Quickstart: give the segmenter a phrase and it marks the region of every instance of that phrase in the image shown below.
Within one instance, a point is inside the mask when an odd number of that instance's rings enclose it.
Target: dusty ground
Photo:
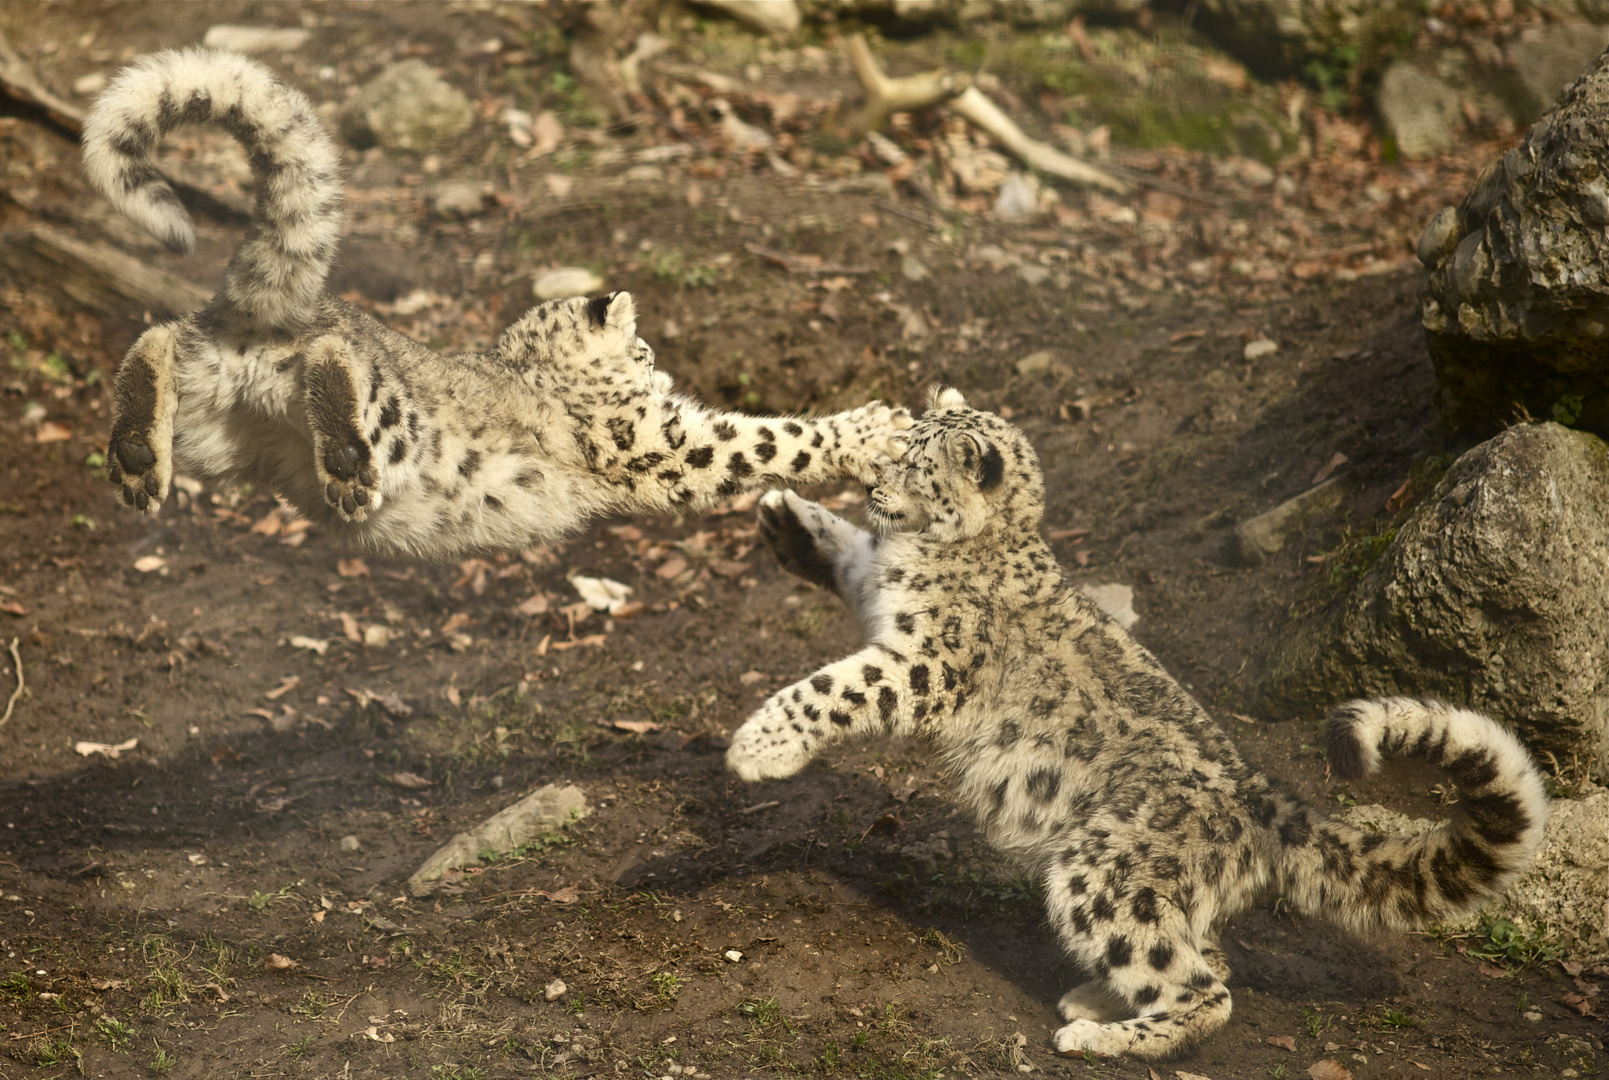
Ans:
[[[856,633],[835,599],[778,573],[743,506],[692,521],[603,522],[563,547],[446,566],[365,560],[279,515],[268,494],[197,488],[150,521],[119,512],[91,457],[104,451],[109,376],[144,314],[44,282],[7,285],[0,453],[0,632],[17,638],[29,689],[0,738],[0,1076],[470,1077],[788,1073],[874,1077],[1016,1074],[1146,1077],[1144,1064],[1053,1057],[1054,999],[1077,977],[1050,945],[1033,885],[1000,865],[953,812],[919,748],[882,744],[833,755],[793,781],[742,788],[722,771],[723,738],[767,691],[854,647]],[[1288,169],[1294,187],[1246,186],[1204,157],[1117,148],[1118,162],[1205,190],[1212,203],[1138,197],[1142,217],[1065,190],[1060,212],[1017,226],[903,197],[873,170],[815,168],[795,177],[717,150],[630,176],[628,155],[655,140],[654,126],[568,143],[547,161],[511,156],[487,123],[427,172],[419,160],[353,154],[353,223],[338,287],[433,344],[480,344],[528,304],[533,270],[583,264],[636,295],[662,367],[705,399],[766,410],[825,409],[880,396],[913,404],[934,380],[1015,415],[1041,450],[1061,557],[1080,580],[1134,585],[1140,638],[1225,721],[1249,759],[1315,800],[1373,801],[1434,815],[1433,777],[1397,774],[1365,789],[1328,788],[1311,718],[1252,716],[1261,661],[1283,625],[1391,523],[1386,499],[1457,451],[1437,433],[1406,245],[1425,212],[1453,199],[1489,148],[1407,170],[1375,162],[1360,128],[1336,119],[1331,158]],[[1268,901],[1226,934],[1237,1007],[1231,1025],[1177,1068],[1216,1079],[1294,1076],[1332,1058],[1358,1076],[1592,1075],[1603,1058],[1603,1026],[1557,1001],[1579,986],[1555,964],[1501,970],[1428,935],[1353,939]],[[327,22],[305,48],[273,62],[324,101],[402,52],[423,53],[479,100],[529,102],[549,89],[555,39],[537,8],[8,5],[0,27],[58,88],[146,49],[197,41],[211,21]],[[559,837],[464,876],[434,900],[409,900],[401,884],[436,846],[538,784],[562,781],[583,787],[595,813]],[[0,119],[7,229],[41,218],[89,234],[99,227],[69,139],[24,110]],[[1348,504],[1260,569],[1236,569],[1223,556],[1230,525],[1303,489],[1339,451]],[[425,195],[444,175],[492,179],[502,196],[489,214],[463,223],[431,216]],[[209,283],[241,233],[238,219],[202,217],[203,252],[185,262],[125,242],[152,264]],[[628,621],[571,612],[573,572],[624,581],[646,608]],[[717,25],[682,27],[697,61],[742,70],[741,35]],[[864,274],[790,274],[744,245],[814,255]],[[479,43],[498,36],[529,51],[521,63],[491,63]],[[116,760],[75,754],[75,742],[139,742]],[[1260,335],[1281,348],[1248,363],[1243,343]],[[833,60],[812,76],[853,92]],[[1016,362],[1044,349],[1050,364],[1023,376]],[[1015,261],[1051,271],[1030,285]]]

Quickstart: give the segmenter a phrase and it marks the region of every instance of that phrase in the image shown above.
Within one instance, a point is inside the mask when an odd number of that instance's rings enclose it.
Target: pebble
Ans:
[[[544,992],[545,1000],[550,1002],[557,1000],[567,992],[568,986],[560,979],[556,979],[547,985]]]
[[[743,953],[737,950],[728,950],[724,953],[724,957],[728,962],[735,963],[740,962],[743,958]]]
[[[203,43],[206,47],[245,54],[273,51],[286,52],[299,49],[310,38],[310,30],[298,28],[261,27],[220,24],[210,27],[204,35]]]
[[[346,835],[339,840],[339,847],[342,852],[358,852],[361,848],[361,843],[359,839],[356,835]]]
[[[1273,355],[1279,351],[1279,345],[1274,341],[1264,338],[1258,338],[1246,344],[1243,350],[1243,358],[1248,361],[1253,361],[1263,357]]]

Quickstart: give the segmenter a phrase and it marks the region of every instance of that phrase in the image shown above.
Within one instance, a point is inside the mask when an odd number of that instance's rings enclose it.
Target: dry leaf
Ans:
[[[450,634],[466,625],[471,624],[474,620],[468,613],[460,612],[449,617],[440,629],[443,634]]]
[[[643,720],[613,720],[609,725],[616,729],[637,734],[644,734],[661,729],[661,725],[655,722]]]
[[[283,527],[283,521],[278,512],[274,511],[260,519],[251,526],[250,532],[267,536],[279,535]]]
[[[1491,978],[1506,978],[1509,974],[1508,970],[1483,962],[1481,962],[1478,969],[1481,974]]]
[[[304,649],[315,653],[320,656],[325,655],[330,643],[327,639],[316,639],[299,635],[294,635],[288,638],[288,644],[295,648]]]
[[[268,700],[274,701],[301,685],[301,677],[295,676],[281,678],[281,684],[276,688],[265,693],[264,697]]]
[[[1338,1062],[1332,1059],[1326,1059],[1310,1065],[1308,1072],[1311,1080],[1353,1080],[1352,1073]]]
[[[53,422],[46,422],[40,425],[34,440],[39,443],[48,443],[68,440],[73,436],[70,429],[60,424]]]
[[[707,565],[712,572],[726,578],[735,579],[749,570],[749,564],[738,561],[716,558],[709,560]]]
[[[747,686],[766,681],[768,676],[757,670],[751,670],[739,676],[740,685]]]
[[[75,744],[75,751],[82,756],[88,756],[100,754],[113,759],[118,758],[121,753],[132,750],[138,745],[138,738],[132,738],[117,744],[110,744],[87,741],[80,741]]]
[[[417,790],[432,786],[432,782],[412,772],[403,771],[390,774],[387,778],[390,782],[400,787]]]
[[[134,564],[134,568],[141,573],[148,573],[165,568],[167,564],[164,558],[154,555],[149,555],[139,558]]]
[[[290,970],[299,966],[297,962],[285,956],[272,952],[264,961],[264,967],[269,970],[278,971]]]
[[[606,644],[607,638],[605,634],[587,635],[577,640],[557,642],[552,642],[549,648],[560,652],[579,647],[599,647]]]
[[[22,604],[14,601],[0,602],[0,612],[20,617],[27,615],[28,611]]]
[[[1286,1035],[1284,1036],[1270,1036],[1265,1041],[1267,1044],[1282,1048],[1288,1051],[1295,1052],[1297,1048],[1293,1037]]]
[[[362,558],[340,559],[337,564],[337,573],[344,578],[353,578],[365,576],[369,576],[370,571],[365,562]]]
[[[1431,1067],[1420,1063],[1411,1059],[1404,1059],[1422,1071],[1433,1071]]]
[[[1331,475],[1340,467],[1349,461],[1348,455],[1337,451],[1328,462],[1320,468],[1311,481],[1312,485],[1320,484]]]
[[[549,610],[551,599],[547,593],[538,593],[515,607],[516,613],[529,617],[545,613]]]
[[[344,636],[353,643],[362,643],[363,637],[361,629],[356,619],[347,612],[338,612],[337,617],[342,624]]]
[[[577,575],[570,579],[570,583],[588,606],[595,610],[606,610],[612,614],[625,605],[632,591],[630,587],[608,578],[596,578]]]
[[[687,561],[678,557],[669,559],[659,566],[655,572],[656,576],[665,580],[671,580],[683,573],[688,567]]]
[[[555,891],[536,891],[534,895],[542,896],[552,902],[564,904],[573,903],[579,899],[579,894],[577,886],[569,885]]]

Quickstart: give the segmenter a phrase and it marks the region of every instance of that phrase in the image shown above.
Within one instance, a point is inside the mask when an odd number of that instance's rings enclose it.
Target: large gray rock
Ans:
[[[1202,0],[1187,7],[1195,12],[1192,24],[1260,75],[1273,78],[1304,74],[1312,62],[1329,65],[1335,75],[1345,77],[1342,57],[1366,71],[1417,34],[1425,5],[1417,0]]]
[[[426,151],[470,129],[475,116],[466,94],[445,81],[420,59],[411,58],[388,67],[361,88],[344,109],[341,128],[343,136],[356,147],[365,148],[377,145],[390,150]]]
[[[1609,45],[1609,27],[1585,22],[1540,23],[1526,28],[1504,47],[1504,57],[1529,100],[1523,104],[1530,110],[1527,119],[1541,116],[1554,102],[1561,90],[1573,82]]]
[[[1443,211],[1429,224],[1418,251],[1430,272],[1421,294],[1421,315],[1439,382],[1439,400],[1445,419],[1458,430],[1489,431],[1512,417],[1516,403],[1536,416],[1574,420],[1594,431],[1609,432],[1609,174],[1609,53],[1562,93],[1555,108],[1532,127],[1523,142],[1487,171],[1460,205]]]
[[[1376,98],[1377,109],[1401,156],[1412,159],[1426,158],[1450,149],[1455,143],[1461,120],[1461,97],[1453,87],[1420,64],[1409,59],[1393,62],[1382,77]]]
[[[1294,629],[1272,662],[1263,690],[1268,707],[1314,715],[1347,698],[1399,694],[1436,697],[1478,709],[1512,727],[1539,758],[1551,753],[1565,770],[1604,774],[1609,767],[1609,513],[1609,447],[1590,434],[1547,423],[1519,425],[1463,454],[1356,585],[1320,618]]]

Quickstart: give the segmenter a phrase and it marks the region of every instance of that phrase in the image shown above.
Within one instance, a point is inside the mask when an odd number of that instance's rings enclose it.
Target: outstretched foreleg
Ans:
[[[850,737],[862,738],[899,732],[911,721],[911,705],[900,658],[884,647],[872,645],[772,695],[734,734],[726,765],[745,781],[788,777],[797,774],[823,747]]]

